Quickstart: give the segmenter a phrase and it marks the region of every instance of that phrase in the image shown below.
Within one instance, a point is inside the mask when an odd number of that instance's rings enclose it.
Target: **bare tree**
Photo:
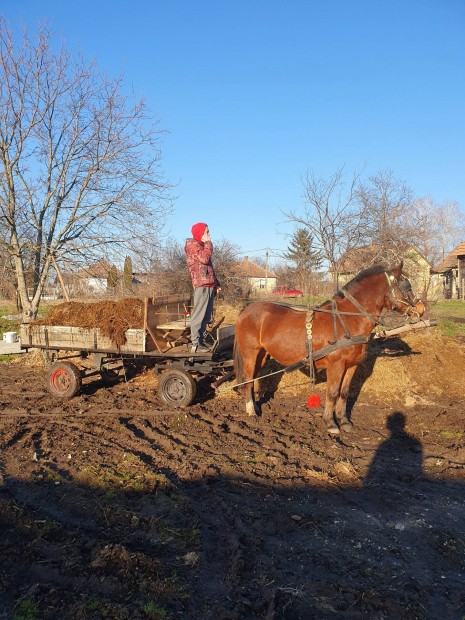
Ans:
[[[213,261],[215,272],[220,283],[223,297],[228,300],[233,300],[244,296],[244,280],[237,273],[236,268],[238,261],[238,257],[240,253],[240,248],[235,244],[223,238],[214,243],[214,250]]]
[[[184,244],[169,238],[155,258],[150,268],[157,291],[162,294],[187,293],[192,293],[192,284],[187,265]],[[233,298],[238,296],[240,287],[242,282],[235,272],[239,247],[223,238],[214,243],[213,262],[215,272],[221,285],[223,295],[227,298]]]
[[[356,200],[356,185],[359,177],[355,174],[347,187],[344,181],[344,167],[340,167],[328,178],[316,177],[313,172],[309,172],[303,180],[305,205],[303,214],[299,214],[295,211],[283,213],[287,218],[299,226],[307,229],[313,237],[315,250],[320,252],[323,259],[327,261],[333,276],[334,289],[338,289],[338,260],[342,254],[358,243],[361,234],[360,213]]]
[[[456,202],[435,203],[431,197],[416,198],[411,188],[404,182],[394,178],[392,171],[388,170],[380,172],[358,188],[358,197],[363,209],[363,228],[370,243],[379,247],[379,258],[389,264],[403,256],[406,249],[413,246],[433,265],[438,263],[444,256],[446,252],[463,240],[465,233],[465,218]]]
[[[40,26],[34,39],[25,31],[19,45],[15,45],[12,34],[0,17],[0,197],[0,244],[13,262],[15,277],[25,321],[36,317],[42,291],[54,260],[93,260],[112,253],[122,255],[123,248],[143,234],[155,237],[171,207],[168,184],[164,181],[160,169],[161,156],[159,143],[161,132],[149,118],[144,101],[135,101],[123,95],[122,78],[110,79],[100,73],[95,64],[71,56],[63,46],[57,53],[52,46],[52,34],[46,26]],[[27,274],[30,268],[32,278],[28,283]]]
[[[451,250],[465,239],[465,215],[456,202],[446,202],[442,204],[438,204],[430,197],[416,199],[406,216],[410,223],[410,228],[412,232],[412,241],[425,258],[434,266],[443,260],[447,254]]]
[[[361,230],[367,242],[378,248],[377,260],[390,264],[402,256],[404,248],[412,243],[413,223],[408,216],[412,211],[413,199],[413,191],[406,183],[395,178],[391,170],[384,170],[369,178],[365,184],[360,184],[357,190],[357,199],[361,206],[362,217],[361,222]]]
[[[158,257],[152,265],[152,272],[155,276],[160,290],[166,295],[177,293],[190,293],[192,289],[192,285],[187,266],[184,245],[174,239],[169,239],[164,245]]]

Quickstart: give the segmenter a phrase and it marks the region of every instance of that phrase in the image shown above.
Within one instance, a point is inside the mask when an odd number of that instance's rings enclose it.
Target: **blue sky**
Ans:
[[[270,248],[270,255],[287,247],[292,228],[281,212],[303,209],[302,177],[311,169],[317,176],[328,176],[344,164],[348,181],[353,173],[363,171],[364,178],[386,169],[410,185],[418,196],[431,196],[436,202],[457,201],[465,212],[465,0],[244,0],[224,1],[130,0],[82,0],[73,3],[56,0],[0,0],[0,11],[14,28],[22,21],[33,29],[39,20],[49,19],[57,36],[64,38],[72,51],[80,48],[88,59],[95,58],[100,68],[114,76],[124,71],[126,84],[144,99],[167,133],[163,138],[163,167],[170,182],[177,184],[175,212],[167,224],[173,238],[183,241],[195,221],[207,221],[214,241],[222,237],[238,245],[245,254],[264,257],[264,248]]]

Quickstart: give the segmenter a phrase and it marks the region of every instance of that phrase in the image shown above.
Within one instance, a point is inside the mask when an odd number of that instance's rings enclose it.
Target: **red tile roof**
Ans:
[[[264,268],[249,261],[247,256],[235,266],[235,270],[238,275],[243,277],[264,278],[266,277],[271,278],[277,278],[277,276],[269,270],[268,271]]]
[[[447,255],[443,261],[433,268],[433,271],[437,273],[443,273],[457,267],[457,259],[461,256],[465,256],[465,242],[462,242]]]

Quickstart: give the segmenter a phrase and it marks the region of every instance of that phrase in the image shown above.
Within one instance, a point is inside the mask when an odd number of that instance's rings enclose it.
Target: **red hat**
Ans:
[[[205,231],[207,227],[207,224],[203,223],[200,222],[193,225],[191,230],[193,238],[200,242]]]

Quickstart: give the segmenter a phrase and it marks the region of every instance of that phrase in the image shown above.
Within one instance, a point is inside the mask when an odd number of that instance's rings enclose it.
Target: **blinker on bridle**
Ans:
[[[414,308],[419,299],[412,300],[411,297],[414,297],[410,281],[406,277],[401,275],[399,282],[393,275],[388,275],[386,271],[385,274],[388,282],[390,295],[395,303],[408,305]],[[395,283],[405,299],[398,299],[395,293],[393,286]],[[411,292],[411,296],[407,295]]]

